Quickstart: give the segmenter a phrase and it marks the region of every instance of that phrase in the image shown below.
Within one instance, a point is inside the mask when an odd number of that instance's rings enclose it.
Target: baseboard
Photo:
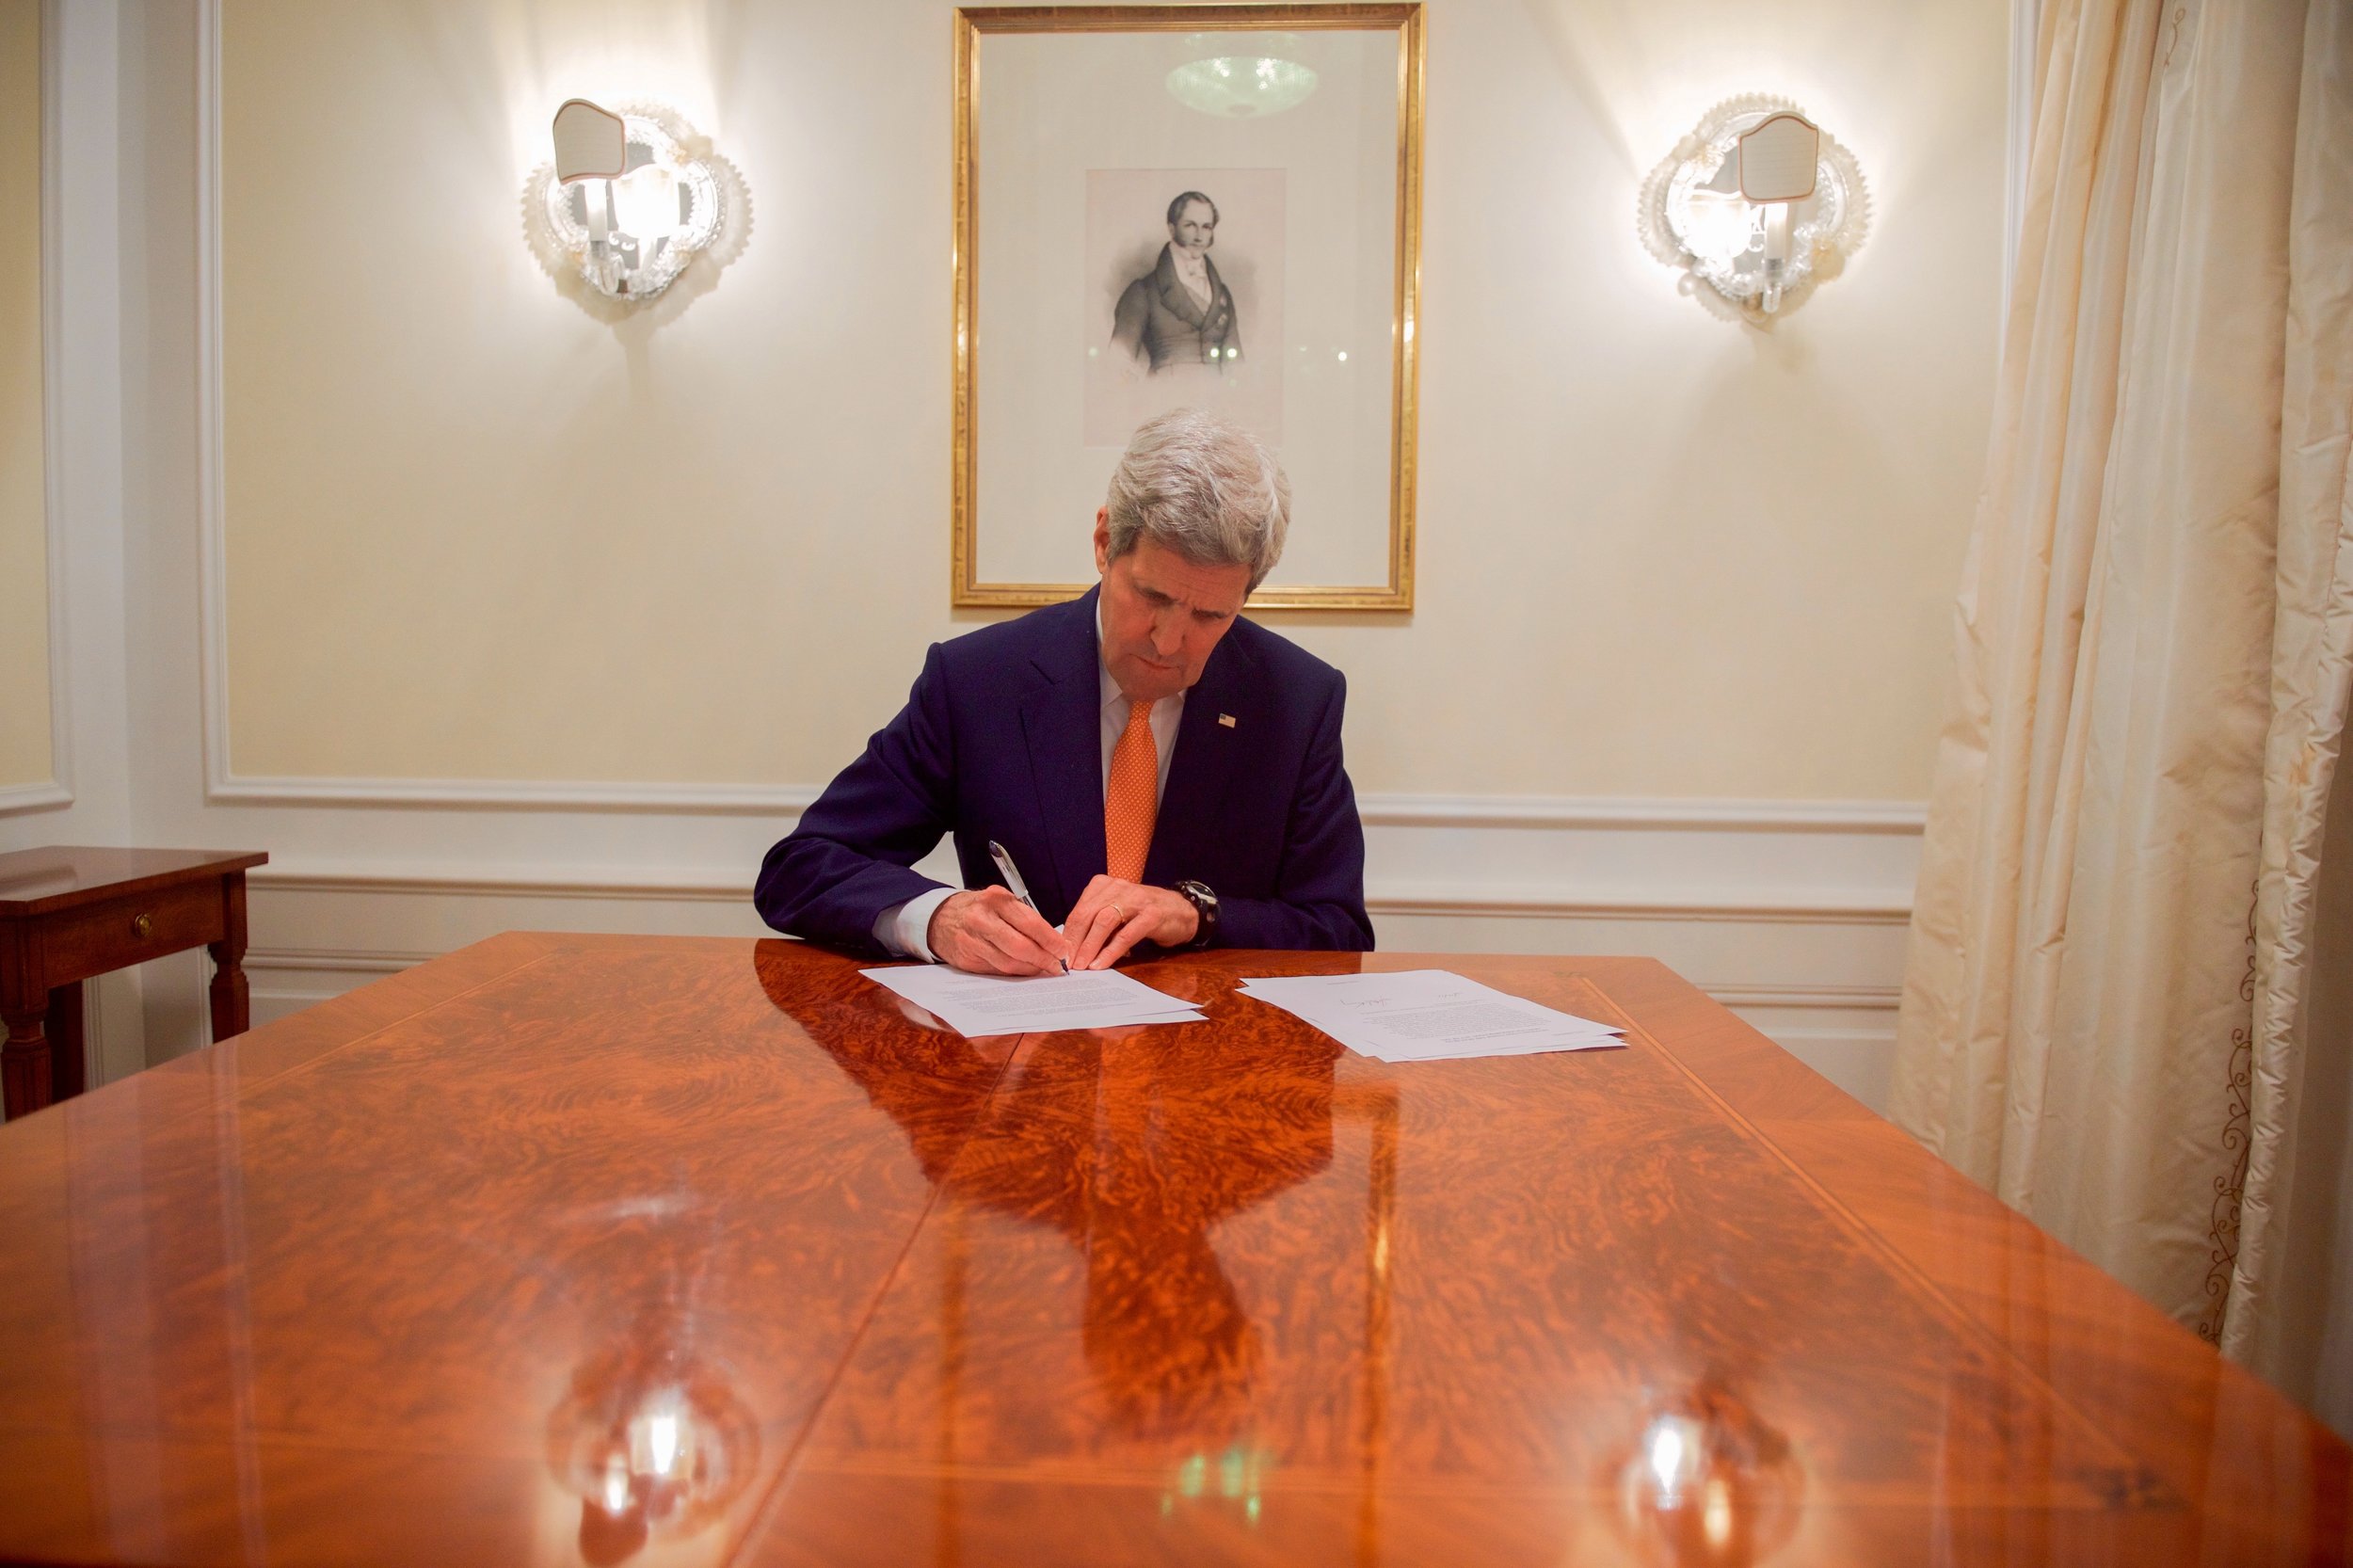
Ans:
[[[71,806],[74,798],[72,791],[54,779],[30,783],[0,786],[0,816]]]

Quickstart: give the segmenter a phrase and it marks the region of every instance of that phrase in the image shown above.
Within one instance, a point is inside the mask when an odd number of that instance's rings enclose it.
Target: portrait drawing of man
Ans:
[[[1165,214],[1169,238],[1151,271],[1128,283],[1114,311],[1112,342],[1129,352],[1150,375],[1181,365],[1224,364],[1241,359],[1241,336],[1234,296],[1209,258],[1219,220],[1217,205],[1200,190],[1186,190],[1172,200]]]

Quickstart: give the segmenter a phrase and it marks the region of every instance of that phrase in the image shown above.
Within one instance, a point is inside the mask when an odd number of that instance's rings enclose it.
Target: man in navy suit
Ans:
[[[776,929],[872,954],[925,958],[981,973],[1036,974],[1110,966],[1140,944],[1369,951],[1374,936],[1363,904],[1363,835],[1340,750],[1345,682],[1339,672],[1238,613],[1280,556],[1289,515],[1288,480],[1257,439],[1205,413],[1181,409],[1146,423],[1121,459],[1093,534],[1100,584],[1080,598],[932,647],[905,706],[767,855],[756,885],[755,904]],[[968,891],[948,888],[909,869],[952,833]],[[1006,850],[1038,906],[1033,913],[1004,887],[988,852],[992,840]]]

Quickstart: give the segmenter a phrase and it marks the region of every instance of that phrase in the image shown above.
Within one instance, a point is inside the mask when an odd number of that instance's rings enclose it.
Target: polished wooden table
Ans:
[[[55,846],[0,854],[0,1017],[6,1023],[6,1043],[0,1047],[0,1115],[11,1119],[82,1092],[84,1073],[81,982],[200,945],[208,947],[216,966],[208,999],[216,1040],[244,1032],[248,1023],[248,986],[241,966],[247,943],[245,872],[268,860],[264,853]]]
[[[937,1031],[834,955],[788,942],[511,936],[486,942],[0,1129],[0,1560],[77,1563],[1405,1564],[2312,1564],[2347,1558],[2345,1445],[1652,961],[1381,955],[1366,967],[1443,966],[1630,1029],[1627,1049],[1387,1067],[1231,990],[1238,976],[1355,969],[1355,956],[1207,953],[1135,970],[1209,1008],[1208,1024],[969,1041]]]

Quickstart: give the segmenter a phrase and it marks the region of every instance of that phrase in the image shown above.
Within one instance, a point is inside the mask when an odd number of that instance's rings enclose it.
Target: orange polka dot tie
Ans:
[[[1113,749],[1106,792],[1105,825],[1108,872],[1112,877],[1133,882],[1141,881],[1157,818],[1158,751],[1149,725],[1152,703],[1131,702],[1127,724]]]

